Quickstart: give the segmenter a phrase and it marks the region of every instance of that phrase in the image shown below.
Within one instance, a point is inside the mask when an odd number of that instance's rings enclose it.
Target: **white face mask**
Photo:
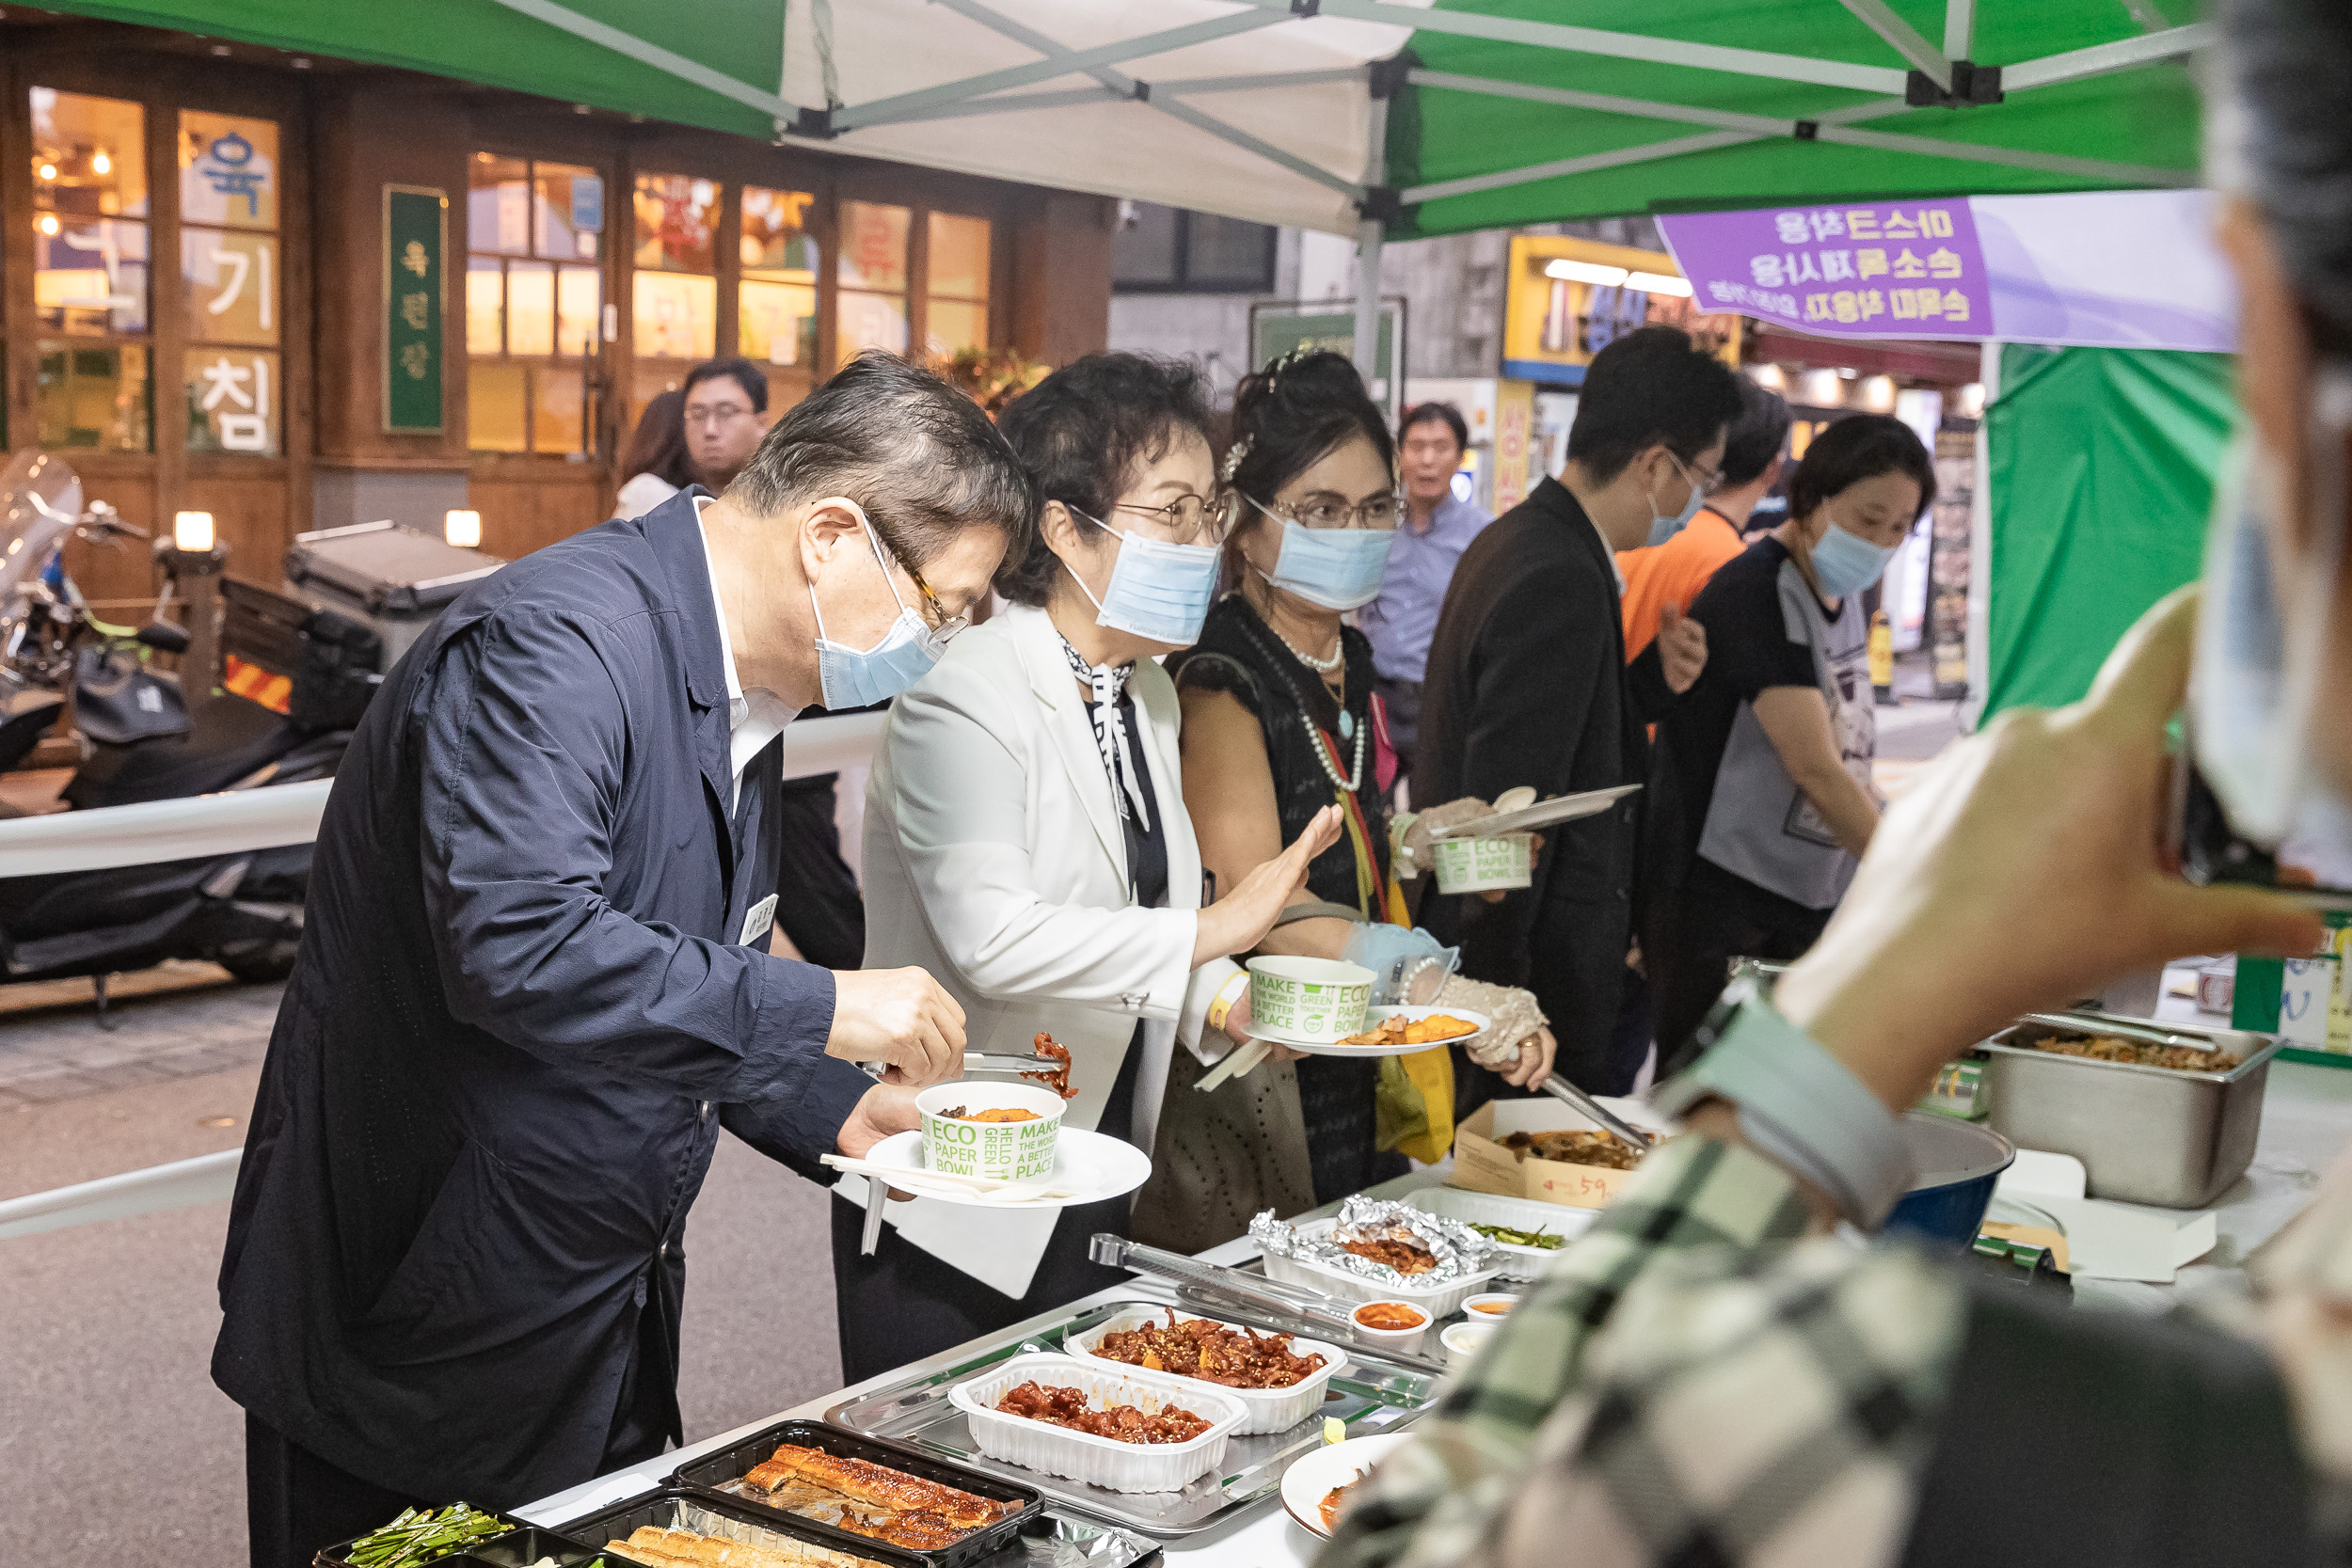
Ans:
[[[2319,374],[2308,449],[2313,458],[2314,559],[2299,562],[2288,588],[2292,606],[2279,604],[2271,554],[2272,520],[2286,507],[2285,477],[2248,427],[2242,426],[2224,463],[2204,568],[2204,592],[2189,699],[2197,763],[2239,834],[2268,849],[2291,838],[2308,842],[2332,861],[2352,855],[2352,804],[2317,764],[2313,741],[2328,654],[2334,636],[2345,499],[2342,454],[2346,430],[2352,428],[2352,371],[2330,367]]]

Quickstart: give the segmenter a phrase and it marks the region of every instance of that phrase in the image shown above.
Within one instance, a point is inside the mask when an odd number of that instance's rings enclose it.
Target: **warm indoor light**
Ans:
[[[478,548],[482,541],[481,515],[477,510],[453,509],[445,513],[444,536],[447,543],[454,547]]]
[[[1861,380],[1859,390],[1863,405],[1873,412],[1885,413],[1893,410],[1897,401],[1897,388],[1891,377],[1880,373]]]
[[[1775,392],[1785,392],[1787,386],[1787,376],[1781,367],[1774,363],[1765,363],[1751,368],[1750,374],[1755,383],[1761,388]]]
[[[111,173],[111,159],[103,150],[94,153],[91,160],[91,166],[94,173],[103,176]]]
[[[45,213],[40,215],[37,226],[40,233],[46,236],[54,237],[59,233],[60,224],[57,215],[53,213]]]
[[[1959,388],[1955,399],[1957,412],[1963,417],[1973,419],[1981,417],[1985,401],[1984,388],[1980,382],[1972,382]]]
[[[184,553],[196,554],[208,553],[215,547],[215,535],[214,515],[208,512],[197,511],[182,511],[175,514],[173,528],[173,539],[176,548]]]
[[[1846,402],[1844,382],[1836,369],[1821,368],[1808,372],[1804,378],[1801,401],[1809,405],[1820,407],[1839,407]]]
[[[1681,277],[1636,271],[1629,274],[1626,280],[1627,287],[1650,293],[1687,297],[1692,294],[1692,285]]]
[[[56,166],[54,163],[44,162],[39,166],[38,172],[40,178],[45,181],[53,181],[56,179],[58,171]]]
[[[1551,261],[1545,266],[1545,276],[1553,278],[1606,286],[1616,286],[1624,283],[1629,275],[1628,269],[1562,258]]]

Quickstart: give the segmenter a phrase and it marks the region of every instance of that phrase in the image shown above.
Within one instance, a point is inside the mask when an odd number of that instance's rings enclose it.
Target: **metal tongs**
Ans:
[[[1352,1315],[1354,1304],[1224,1265],[1216,1264],[1136,1243],[1110,1232],[1096,1232],[1090,1240],[1089,1258],[1098,1264],[1162,1277],[1177,1283],[1184,1298],[1206,1297],[1208,1310],[1224,1302],[1271,1319],[1296,1321],[1322,1334],[1389,1359],[1440,1372],[1444,1363],[1378,1345],[1359,1335]]]
[[[1639,1151],[1647,1152],[1655,1141],[1652,1135],[1634,1127],[1558,1072],[1549,1075],[1538,1087],[1586,1116]]]
[[[2153,1021],[2106,1013],[2092,1008],[2064,1013],[2033,1013],[2021,1016],[2020,1022],[2038,1024],[2076,1034],[2095,1032],[2153,1045],[2189,1049],[2211,1053],[2223,1049],[2218,1042],[2203,1035],[2175,1033]]]
[[[1030,1073],[1060,1071],[1064,1065],[1059,1059],[1032,1054],[995,1053],[968,1051],[962,1054],[965,1072],[977,1071],[1018,1072]]]

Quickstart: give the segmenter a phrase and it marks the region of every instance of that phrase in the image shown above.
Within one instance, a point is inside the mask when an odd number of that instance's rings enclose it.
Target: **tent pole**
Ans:
[[[1981,342],[1979,377],[1984,398],[1975,439],[1975,476],[1971,508],[1968,589],[1965,614],[1965,653],[1967,693],[1960,709],[1963,727],[1972,733],[1978,728],[1989,690],[1990,592],[1993,552],[1989,428],[1989,412],[2000,390],[2001,343],[1989,340]]]
[[[1381,258],[1385,235],[1384,220],[1369,206],[1361,208],[1358,230],[1358,267],[1353,330],[1352,357],[1369,390],[1378,375],[1378,334],[1381,296]],[[1385,148],[1390,86],[1376,71],[1369,85],[1364,185],[1367,194],[1379,191],[1386,180]],[[1391,366],[1391,375],[1402,379],[1402,363]],[[1401,386],[1387,390],[1401,398]]]

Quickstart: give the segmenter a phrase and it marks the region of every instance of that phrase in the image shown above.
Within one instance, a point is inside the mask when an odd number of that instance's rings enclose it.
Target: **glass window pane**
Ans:
[[[468,247],[474,251],[524,256],[530,254],[528,166],[523,160],[477,151],[470,162],[468,215]]]
[[[565,267],[558,270],[556,353],[562,356],[589,357],[596,355],[600,333],[601,277],[596,268]]]
[[[818,268],[818,246],[804,230],[814,198],[810,194],[747,186],[742,191],[740,261],[745,275],[768,275],[778,280],[813,281]]]
[[[278,226],[279,184],[278,129],[275,121],[183,109],[180,114],[179,158],[183,221],[241,229],[276,230]]]
[[[1188,214],[1184,280],[1195,285],[1250,286],[1262,289],[1271,288],[1273,230],[1268,226],[1197,212]]]
[[[635,184],[635,265],[640,268],[710,274],[716,271],[715,232],[719,219],[718,186],[709,180],[676,175],[638,175]]]
[[[589,428],[583,373],[580,369],[543,365],[531,368],[533,392],[532,424],[533,451],[543,454],[579,453],[587,451],[586,434]]]
[[[141,452],[151,451],[151,395],[149,377],[149,349],[143,344],[84,345],[45,341],[39,345],[39,440],[43,447]]]
[[[654,397],[665,390],[680,390],[687,367],[656,360],[639,361],[634,367],[629,388],[628,428],[633,431],[641,420],[646,406]]]
[[[748,280],[739,285],[739,354],[773,365],[809,365],[815,360],[816,323],[816,291],[813,285]]]
[[[908,326],[904,296],[862,293],[844,289],[837,293],[837,353],[843,363],[865,348],[880,348],[903,355],[907,347]]]
[[[507,361],[477,359],[470,361],[469,372],[469,445],[473,451],[516,452],[526,451],[526,366]]]
[[[643,271],[633,274],[633,312],[635,349],[640,356],[703,360],[714,356],[717,280],[712,277]]]
[[[276,455],[279,454],[283,402],[277,354],[215,348],[189,349],[183,354],[183,387],[187,423],[186,451]]]
[[[989,293],[991,225],[984,219],[935,212],[929,215],[929,257],[928,290],[930,297],[946,296],[968,300],[987,300]]]
[[[504,350],[502,262],[494,258],[469,257],[466,283],[466,319],[468,354],[496,356]]]
[[[1170,285],[1178,280],[1176,244],[1176,212],[1171,208],[1152,202],[1121,202],[1122,224],[1114,232],[1113,277],[1115,284]]]
[[[599,253],[599,237],[604,224],[604,182],[594,169],[541,162],[534,166],[533,198],[535,254],[544,258],[594,260]]]
[[[185,289],[188,337],[191,341],[274,347],[279,342],[277,302],[278,240],[272,236],[189,227],[182,230],[182,272]]]
[[[840,255],[838,281],[842,287],[901,293],[907,286],[907,245],[911,213],[904,207],[846,200],[840,204]]]
[[[35,217],[35,306],[41,325],[72,334],[136,333],[149,329],[148,227],[143,223],[105,219],[83,220],[45,211]]]
[[[81,216],[147,216],[149,209],[144,155],[143,111],[138,103],[33,87],[30,90],[33,146],[32,171],[35,208]]]
[[[933,299],[928,303],[926,335],[929,353],[937,357],[950,357],[961,349],[985,349],[988,345],[988,319],[986,304]]]
[[[554,270],[544,262],[514,261],[508,263],[507,287],[507,352],[518,356],[546,356],[554,353]]]

